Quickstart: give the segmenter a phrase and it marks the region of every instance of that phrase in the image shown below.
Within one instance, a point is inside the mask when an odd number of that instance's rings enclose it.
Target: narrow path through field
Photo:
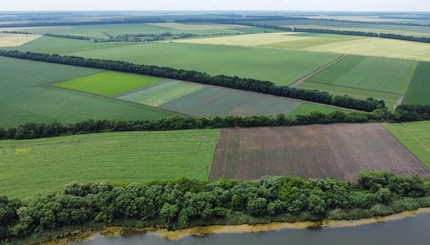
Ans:
[[[404,99],[405,95],[400,95],[398,99],[394,105],[394,108],[392,109],[396,110],[397,107],[400,106]]]
[[[291,87],[296,87],[303,83],[304,82],[310,77],[323,70],[335,64],[345,57],[347,56],[345,54],[341,56],[329,63],[312,72],[304,77],[298,80],[290,85],[288,86]]]

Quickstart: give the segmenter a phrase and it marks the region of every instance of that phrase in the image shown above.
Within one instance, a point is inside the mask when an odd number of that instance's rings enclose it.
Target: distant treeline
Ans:
[[[94,183],[86,184],[72,183],[64,187],[62,191],[20,200],[0,196],[0,242],[12,241],[36,236],[69,227],[75,230],[80,227],[98,224],[107,226],[126,223],[131,226],[177,229],[198,225],[262,223],[273,221],[322,221],[323,219],[348,220],[384,216],[430,206],[429,185],[420,177],[404,177],[386,173],[372,172],[360,172],[358,184],[352,184],[335,180],[331,178],[303,180],[291,177],[266,177],[254,181],[220,180],[211,182],[194,180],[184,178],[167,181],[155,181],[143,184],[113,185],[109,183]]]
[[[197,36],[197,34],[189,33],[182,33],[174,34],[170,32],[166,32],[162,33],[151,33],[129,34],[124,34],[116,36],[113,36],[109,34],[109,36],[105,34],[108,38],[96,39],[93,41],[97,43],[102,42],[149,42],[153,41],[172,40],[185,38],[189,38]]]
[[[430,120],[430,106],[400,106],[395,112],[391,112],[386,109],[376,110],[370,113],[353,111],[349,112],[343,112],[337,111],[326,114],[318,112],[313,112],[307,115],[298,115],[294,117],[288,117],[284,114],[280,114],[276,116],[265,115],[240,117],[242,116],[210,117],[195,118],[189,117],[175,117],[153,121],[120,121],[98,120],[89,120],[67,125],[56,123],[45,124],[43,123],[28,123],[15,128],[0,128],[0,139],[13,139],[17,140],[42,138],[59,136],[107,132],[142,131],[156,131],[217,128],[244,127],[264,127],[306,125],[318,124],[341,123],[391,122],[406,122],[426,120]]]
[[[385,107],[384,101],[380,101],[369,98],[366,100],[357,99],[346,96],[331,95],[329,93],[316,90],[311,90],[292,88],[285,86],[278,86],[271,82],[233,76],[217,75],[219,76],[211,76],[206,73],[188,70],[182,70],[171,68],[145,65],[141,65],[120,61],[94,59],[72,56],[65,56],[26,52],[0,50],[0,56],[39,61],[62,64],[123,72],[133,73],[152,76],[193,82],[255,92],[315,102],[352,109],[370,112],[376,109]]]

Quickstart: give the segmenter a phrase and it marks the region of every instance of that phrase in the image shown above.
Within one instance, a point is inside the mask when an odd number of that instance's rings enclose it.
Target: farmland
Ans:
[[[0,74],[0,83],[1,87],[0,94],[0,127],[12,127],[29,122],[52,122],[56,121],[66,123],[92,119],[105,119],[118,120],[159,119],[175,115],[176,114],[155,108],[117,100],[105,97],[82,93],[49,86],[52,84],[89,76],[103,72],[100,70],[53,64],[13,59],[0,57],[0,66],[2,71]]]
[[[158,179],[172,179],[182,177],[186,177],[204,180],[208,177],[218,134],[218,130],[189,130],[187,131],[114,133],[84,135],[35,140],[15,141],[1,141],[0,145],[2,177],[0,179],[0,192],[11,197],[24,197],[46,192],[58,190],[65,185],[73,181],[78,181],[83,183],[104,181],[117,182],[141,182]]]
[[[200,35],[212,35],[229,34],[231,35],[239,33],[260,32],[267,31],[263,28],[253,28],[237,25],[222,25],[206,23],[189,24],[167,23],[153,23],[149,24],[101,24],[78,26],[61,26],[37,28],[7,28],[7,30],[14,30],[25,31],[40,34],[51,33],[55,34],[84,36],[92,38],[107,38],[106,34],[114,36],[124,34],[155,33],[163,33],[167,32],[176,33],[183,33],[185,32]]]
[[[420,62],[418,65],[404,99],[402,104],[413,104],[430,105],[430,98],[429,94],[430,90],[430,63]]]
[[[413,123],[393,124],[388,124],[384,126],[404,145],[428,167],[430,168],[430,122],[414,122]]]
[[[288,114],[294,112],[294,116],[300,113],[304,113],[308,114],[311,110],[317,110],[321,112],[330,112],[343,109],[317,104],[310,104],[279,97],[249,92],[219,87],[210,86],[174,80],[164,80],[146,86],[142,84],[142,86],[127,90],[123,86],[117,87],[121,82],[116,83],[112,79],[112,84],[116,90],[113,94],[111,87],[105,85],[106,80],[93,79],[107,75],[110,80],[110,73],[102,73],[53,85],[85,92],[89,92],[109,96],[118,99],[155,107],[193,116],[212,116],[241,115],[243,116],[264,114],[273,115],[281,113]],[[113,73],[117,76],[124,76],[119,73]],[[96,81],[96,83],[85,84],[88,82]],[[151,78],[151,82],[155,81],[155,78]],[[142,76],[146,82],[147,77]]]
[[[319,20],[282,20],[278,21],[255,21],[255,23],[261,24],[265,24],[285,26],[292,27],[311,28],[324,29],[339,30],[360,31],[368,32],[389,33],[400,34],[404,35],[425,36],[430,36],[430,27],[426,26],[410,26],[396,25],[378,24],[374,24],[342,22],[327,21]]]
[[[53,54],[71,55],[94,58],[125,61],[138,64],[165,66],[180,69],[193,70],[205,72],[211,75],[226,75],[263,80],[268,80],[280,85],[288,85],[311,72],[337,58],[339,54],[328,54],[287,50],[282,51],[264,48],[238,47],[215,45],[208,45],[177,43],[104,43],[94,43],[86,41],[44,37],[15,49],[22,51],[39,52]]]
[[[24,35],[12,34],[8,34],[0,33],[0,47],[13,47],[20,46],[24,44],[32,41],[40,37],[40,35]]]
[[[358,170],[379,170],[403,175],[420,174],[429,175],[430,171],[380,124],[340,124],[334,125],[300,126],[285,128],[223,129],[221,130],[210,178],[215,179],[222,178],[233,179],[254,179],[267,175],[285,175],[298,176],[306,179],[332,176],[338,179],[351,181],[356,179]]]
[[[70,89],[107,96],[111,96],[131,90],[149,85],[157,82],[161,79],[156,78],[143,76],[139,75],[114,72],[104,72],[82,78],[79,78],[72,80],[56,84],[53,86]]]
[[[407,92],[409,85],[413,79],[418,62],[412,61],[371,57],[351,56],[346,56],[335,64],[317,73],[298,86],[299,88],[312,89],[317,89],[333,93],[342,95],[346,94],[355,97],[364,99],[370,97],[385,100],[388,107],[392,108],[398,99]]]

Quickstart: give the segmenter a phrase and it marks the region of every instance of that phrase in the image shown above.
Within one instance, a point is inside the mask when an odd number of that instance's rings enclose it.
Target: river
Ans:
[[[123,237],[105,237],[97,234],[93,240],[77,243],[70,243],[73,245],[134,245],[140,244],[161,245],[236,245],[244,244],[249,245],[265,244],[266,245],[297,245],[346,245],[408,245],[426,245],[430,244],[430,213],[424,213],[416,216],[382,223],[377,223],[362,225],[356,227],[334,228],[323,228],[318,230],[302,229],[288,229],[282,230],[251,233],[227,234],[214,234],[201,237],[193,236],[188,236],[176,241],[170,241],[148,231],[146,234]]]

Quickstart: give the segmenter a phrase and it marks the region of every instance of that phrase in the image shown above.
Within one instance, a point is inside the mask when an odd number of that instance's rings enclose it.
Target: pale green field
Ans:
[[[307,115],[311,113],[312,112],[318,112],[327,114],[328,113],[336,111],[346,112],[350,111],[342,108],[334,107],[319,104],[311,103],[303,103],[300,105],[293,111],[289,114],[288,115],[292,117],[299,115]]]
[[[425,43],[413,42],[398,40],[378,38],[360,38],[362,39],[351,40],[343,42],[331,43],[302,49],[307,51],[322,52],[345,54],[369,56],[392,58],[405,59],[421,61],[430,61],[430,44]]]
[[[170,80],[166,80],[140,91],[132,92],[116,97],[122,100],[130,101],[152,106],[159,106],[163,104],[204,88],[204,86],[199,84],[191,83],[187,83],[179,81]]]
[[[398,124],[388,124],[384,126],[404,145],[425,164],[430,168],[430,122],[426,121],[427,122],[418,122]]]
[[[110,96],[116,95],[131,90],[149,85],[161,80],[158,78],[151,77],[133,74],[122,73],[116,72],[104,72],[86,77],[80,78],[75,79],[56,84],[53,86],[69,89],[101,95]]]
[[[77,181],[82,183],[106,181],[124,183],[171,179],[182,177],[204,180],[208,179],[218,135],[218,130],[188,130],[184,131],[154,132],[137,132],[92,134],[31,140],[9,141],[0,141],[0,166],[1,170],[0,187],[0,195],[20,198],[50,191],[56,191],[70,182]]]

